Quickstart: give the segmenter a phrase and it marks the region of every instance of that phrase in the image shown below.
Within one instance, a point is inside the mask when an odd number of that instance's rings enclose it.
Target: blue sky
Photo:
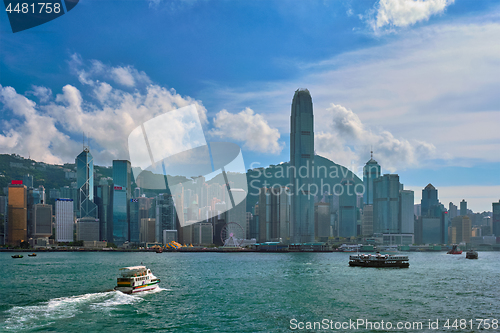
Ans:
[[[444,205],[466,199],[474,211],[491,210],[491,203],[500,199],[500,41],[500,1],[429,0],[422,2],[395,0],[353,1],[217,1],[199,0],[171,1],[82,1],[72,11],[55,20],[34,28],[13,34],[5,12],[0,15],[0,153],[15,153],[51,163],[73,162],[81,147],[82,131],[88,132],[97,164],[111,164],[112,159],[128,158],[127,135],[141,123],[170,110],[195,103],[208,141],[231,141],[241,145],[247,169],[254,161],[264,166],[289,160],[290,103],[296,88],[308,88],[313,96],[317,153],[358,171],[369,158],[370,146],[384,173],[397,172],[406,187],[415,191],[415,200],[420,201],[421,190],[428,183],[435,184]]]

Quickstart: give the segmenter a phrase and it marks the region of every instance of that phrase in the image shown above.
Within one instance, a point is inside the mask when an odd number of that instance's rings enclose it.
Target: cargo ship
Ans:
[[[153,275],[150,269],[149,269],[144,266],[133,266],[131,267],[125,267],[120,269],[121,273],[121,277],[117,279],[117,285],[114,289],[121,292],[129,294],[150,290],[157,288],[160,279]]]
[[[354,267],[366,267],[389,268],[409,268],[409,261],[408,256],[398,255],[390,255],[386,254],[384,255],[377,253],[376,255],[366,254],[351,255],[349,258],[349,266]]]

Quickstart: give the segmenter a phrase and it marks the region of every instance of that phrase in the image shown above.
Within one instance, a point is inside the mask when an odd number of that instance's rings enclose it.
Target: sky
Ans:
[[[207,141],[229,141],[240,145],[246,169],[289,161],[290,106],[295,89],[308,88],[314,100],[315,152],[353,170],[359,175],[372,150],[384,173],[398,173],[405,188],[415,190],[415,202],[420,202],[422,189],[430,182],[438,189],[440,201],[447,207],[450,201],[457,205],[464,198],[475,212],[491,211],[491,203],[500,199],[500,1],[452,0],[291,1],[160,0],[93,1],[81,0],[73,10],[50,22],[13,34],[5,11],[0,14],[0,153],[14,153],[48,163],[73,162],[82,148],[82,133],[89,137],[91,149],[97,165],[111,165],[113,159],[129,159],[127,138],[133,130],[145,122],[169,111],[191,105],[195,106]],[[176,136],[180,128],[171,125],[167,130]]]

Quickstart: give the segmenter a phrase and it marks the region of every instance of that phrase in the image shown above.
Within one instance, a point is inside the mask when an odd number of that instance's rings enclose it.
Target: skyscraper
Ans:
[[[73,231],[74,220],[73,199],[56,199],[55,206],[56,230],[55,238],[57,242],[72,242],[74,230]]]
[[[22,181],[12,181],[12,184],[8,186],[8,206],[7,229],[7,244],[15,245],[19,246],[23,242],[27,241],[27,188],[22,183]]]
[[[176,230],[176,217],[177,217],[175,209],[174,202],[172,195],[165,193],[161,193],[156,198],[156,219],[157,229],[156,233],[160,236],[156,237],[161,241],[163,233],[163,230]]]
[[[422,190],[421,209],[421,215],[424,216],[431,216],[435,215],[430,212],[431,207],[438,205],[439,205],[438,196],[438,192],[435,187],[431,184],[430,183]]]
[[[33,225],[32,236],[33,238],[44,237],[50,237],[52,234],[52,205],[40,204],[35,204],[33,207]]]
[[[314,133],[313,128],[314,124],[312,99],[308,89],[299,89],[295,91],[292,103],[291,112],[290,157],[291,170],[290,175],[290,183],[292,186],[291,219],[291,226],[290,230],[292,243],[305,243],[314,241],[314,199],[309,192],[309,188],[312,183],[310,176],[310,172],[313,166],[314,158]],[[305,168],[306,172],[300,172]]]
[[[386,174],[374,180],[374,192],[373,225],[373,229],[374,233],[400,233],[399,222],[399,195],[400,189],[399,176],[396,174]]]
[[[466,216],[467,214],[467,202],[463,199],[460,203],[460,216]]]
[[[113,190],[113,207],[112,240],[115,244],[120,245],[129,240],[130,199],[131,197],[131,165],[129,161],[125,160],[113,160],[113,181],[114,185]]]
[[[354,181],[350,179],[343,179],[341,183],[343,189],[342,193],[339,197],[339,208],[338,231],[338,236],[348,238],[357,236],[357,209],[356,205],[357,197],[354,191]]]
[[[492,212],[493,210],[492,219],[492,232],[496,237],[500,237],[500,200],[497,202],[492,203]]]
[[[77,187],[79,190],[79,203],[78,205],[80,218],[87,217],[97,218],[98,211],[97,207],[94,203],[94,175],[93,158],[88,148],[85,147],[83,151],[78,155],[75,162],[77,167]]]
[[[373,205],[373,180],[381,176],[381,168],[379,164],[373,159],[373,152],[371,152],[371,158],[366,164],[363,169],[363,174],[364,194],[363,196],[364,200],[364,204]]]

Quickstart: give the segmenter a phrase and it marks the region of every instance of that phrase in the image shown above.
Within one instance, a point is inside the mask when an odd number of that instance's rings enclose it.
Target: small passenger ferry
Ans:
[[[125,267],[120,269],[121,273],[121,277],[117,279],[117,285],[114,289],[121,292],[129,294],[155,289],[160,281],[160,279],[153,275],[150,269],[149,269],[144,266],[133,266],[131,267]]]
[[[386,268],[390,267],[395,268],[409,268],[409,262],[408,256],[398,255],[390,255],[386,254],[384,255],[377,253],[376,255],[366,254],[351,255],[350,257],[349,266],[360,267],[371,267]]]

